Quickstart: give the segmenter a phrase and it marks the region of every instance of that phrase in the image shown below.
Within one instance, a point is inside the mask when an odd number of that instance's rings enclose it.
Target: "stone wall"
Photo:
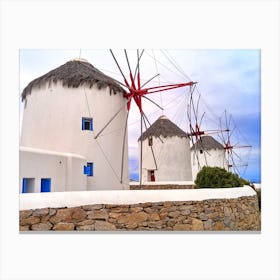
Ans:
[[[210,199],[198,201],[183,201],[151,202],[132,204],[127,205],[123,204],[99,204],[79,206],[79,207],[48,208],[20,211],[20,231],[27,231],[32,230],[47,231],[51,230],[60,231],[71,231],[75,230],[80,231],[125,231],[129,230],[142,231],[232,231],[252,230],[256,231],[260,230],[260,216],[257,195],[226,199]]]
[[[130,188],[130,190],[152,190],[169,189],[194,189],[195,187],[195,185],[188,185],[170,184],[155,184],[157,185],[145,184],[141,185],[141,188],[140,185],[132,185],[131,183]]]

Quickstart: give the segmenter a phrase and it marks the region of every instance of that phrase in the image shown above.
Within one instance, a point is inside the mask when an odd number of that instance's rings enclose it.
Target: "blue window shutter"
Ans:
[[[93,131],[93,121],[94,120],[90,119],[90,130]]]
[[[22,183],[22,193],[26,193],[27,191],[26,186],[27,188],[26,184],[27,186],[27,179],[25,178],[23,178]]]
[[[82,130],[86,129],[85,128],[85,118],[82,118]]]
[[[42,178],[41,181],[41,192],[50,192],[51,190],[51,179],[49,178]]]
[[[90,167],[88,166],[84,166],[84,174],[89,176],[90,174]]]

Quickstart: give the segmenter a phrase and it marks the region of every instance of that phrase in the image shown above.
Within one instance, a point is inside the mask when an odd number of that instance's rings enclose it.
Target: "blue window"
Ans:
[[[51,179],[49,178],[42,178],[41,181],[41,192],[50,192],[51,190]]]
[[[84,167],[84,174],[86,174],[88,176],[93,176],[93,170],[94,164],[92,162],[88,162],[86,167],[85,165]]]
[[[89,130],[93,131],[93,122],[92,118],[87,118],[83,117],[82,120],[82,130]]]
[[[34,192],[35,184],[35,178],[23,178],[22,181],[22,193],[30,193]]]

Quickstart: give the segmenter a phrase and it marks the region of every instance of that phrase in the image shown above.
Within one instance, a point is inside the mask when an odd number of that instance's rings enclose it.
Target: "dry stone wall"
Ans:
[[[130,190],[153,190],[170,189],[194,189],[195,187],[195,185],[185,185],[171,184],[167,184],[159,185],[161,184],[153,185],[147,185],[143,184],[145,185],[141,185],[141,188],[140,185],[130,185]]]
[[[98,204],[67,208],[49,208],[20,211],[20,231],[48,231],[52,230],[57,231],[126,231],[130,230],[137,231],[234,231],[251,230],[256,231],[260,230],[260,216],[257,195],[227,199],[213,199],[198,201],[188,201],[172,202],[172,201],[149,203],[151,202],[126,205]]]

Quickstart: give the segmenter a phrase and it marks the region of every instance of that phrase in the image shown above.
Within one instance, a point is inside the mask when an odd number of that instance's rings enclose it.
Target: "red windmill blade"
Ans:
[[[192,86],[196,83],[191,81],[191,82],[172,84],[150,87],[146,87],[147,84],[160,74],[157,74],[141,85],[140,61],[144,51],[143,49],[139,55],[139,50],[137,50],[137,64],[133,75],[127,52],[125,49],[124,53],[129,73],[127,78],[124,73],[124,72],[120,66],[112,50],[110,48],[110,52],[123,78],[124,83],[114,80],[125,88],[126,92],[123,97],[127,98],[127,112],[125,125],[124,129],[124,133],[122,153],[121,172],[121,176],[120,180],[122,184],[123,176],[124,153],[126,136],[127,126],[127,122],[131,106],[132,99],[134,100],[139,110],[141,118],[140,121],[141,126],[141,136],[143,132],[143,122],[147,129],[146,121],[151,125],[148,119],[143,110],[142,102],[142,98],[144,98],[152,103],[158,107],[162,109],[158,104],[146,96],[146,95],[175,89],[188,86]],[[122,108],[117,111],[101,130],[96,134],[96,138],[100,135],[113,120],[123,108]],[[142,181],[142,140],[140,140],[140,154],[140,186]]]

